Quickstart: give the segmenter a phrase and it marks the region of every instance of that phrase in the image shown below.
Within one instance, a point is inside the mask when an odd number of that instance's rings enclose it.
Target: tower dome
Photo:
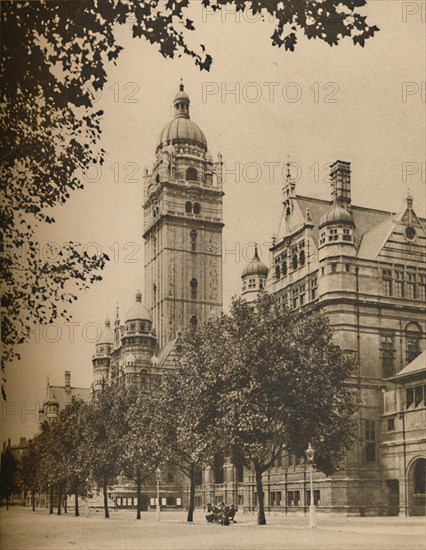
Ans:
[[[142,295],[139,289],[136,295],[136,301],[134,305],[127,311],[125,318],[125,322],[140,320],[147,321],[151,321],[151,315],[148,309],[143,305],[142,300]]]
[[[105,321],[105,326],[98,341],[97,340],[97,344],[113,344],[114,342],[114,333],[110,326],[110,322],[108,318],[108,316]]]
[[[242,273],[242,278],[249,276],[256,276],[267,277],[269,270],[267,266],[261,261],[258,254],[257,246],[256,244],[255,249],[254,256],[250,263],[245,267]]]
[[[207,141],[205,136],[201,129],[190,119],[189,110],[190,100],[188,95],[184,90],[184,86],[181,82],[178,92],[175,97],[173,102],[174,108],[174,118],[164,128],[160,134],[157,144],[157,149],[164,145],[170,143],[188,143],[199,146],[207,151]]]
[[[324,214],[321,219],[318,227],[321,228],[326,225],[333,224],[345,224],[353,226],[355,225],[352,216],[350,212],[338,203],[338,201],[335,201],[332,206],[331,209]]]

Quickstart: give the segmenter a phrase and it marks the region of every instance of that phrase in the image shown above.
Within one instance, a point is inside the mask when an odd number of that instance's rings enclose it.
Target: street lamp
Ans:
[[[160,521],[160,481],[161,471],[159,467],[156,470],[156,486],[157,490],[156,507],[156,521]]]
[[[316,529],[316,511],[314,502],[313,479],[313,468],[314,452],[315,452],[310,443],[309,442],[308,448],[305,452],[308,462],[309,466],[310,480],[310,495],[309,518],[309,529]]]

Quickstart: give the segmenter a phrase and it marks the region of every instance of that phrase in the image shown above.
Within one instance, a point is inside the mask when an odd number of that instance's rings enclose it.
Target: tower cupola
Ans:
[[[253,258],[245,267],[241,275],[242,281],[242,296],[248,301],[254,301],[260,291],[264,289],[266,285],[266,280],[268,275],[269,269],[261,260],[258,253],[257,245],[256,244]]]

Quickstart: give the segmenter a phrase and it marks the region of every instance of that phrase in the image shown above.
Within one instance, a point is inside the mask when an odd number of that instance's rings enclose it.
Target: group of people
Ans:
[[[232,523],[236,523],[235,519],[236,509],[233,503],[229,506],[222,502],[217,505],[211,505],[210,502],[207,506],[207,512],[206,519],[208,523],[217,523],[221,525],[229,525],[232,521]]]

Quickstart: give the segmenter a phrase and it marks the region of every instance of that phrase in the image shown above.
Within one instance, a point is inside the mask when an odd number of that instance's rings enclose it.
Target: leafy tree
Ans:
[[[258,502],[258,524],[266,524],[264,508],[262,476],[282,453],[283,449],[302,457],[310,441],[316,450],[316,466],[329,475],[336,468],[354,439],[354,425],[351,419],[357,405],[356,397],[345,382],[352,371],[352,364],[332,340],[332,333],[325,315],[314,313],[304,317],[289,311],[274,297],[263,293],[253,306],[240,299],[234,301],[225,325],[226,348],[230,350],[230,356],[218,375],[223,378],[224,393],[222,397],[223,415],[222,420],[223,432],[231,458],[238,457],[254,469]]]
[[[90,465],[88,460],[86,431],[86,425],[89,412],[89,405],[81,399],[73,397],[70,403],[60,410],[58,417],[54,424],[55,432],[55,440],[56,452],[61,458],[61,462],[65,486],[68,494],[74,494],[75,500],[75,516],[79,516],[79,497],[86,489],[86,480],[90,473]]]
[[[157,404],[151,395],[143,394],[136,390],[131,390],[127,392],[128,408],[126,418],[128,426],[128,430],[122,440],[122,455],[120,463],[120,467],[125,476],[135,482],[137,495],[137,512],[136,519],[141,519],[141,494],[142,484],[153,475],[156,469],[160,464],[163,458],[160,448],[156,445],[155,416],[153,412]]]
[[[18,465],[16,459],[11,451],[10,447],[8,447],[1,453],[0,476],[0,498],[6,500],[6,508],[9,509],[9,499],[16,491],[18,487],[17,482],[17,473]]]
[[[96,395],[95,399],[90,405],[85,426],[85,449],[86,459],[91,468],[91,473],[96,481],[103,488],[104,508],[105,518],[109,518],[108,493],[108,484],[121,473],[120,463],[123,450],[123,440],[128,431],[128,425],[126,415],[128,403],[125,390],[112,386],[105,388]]]
[[[28,447],[19,462],[18,467],[18,475],[20,484],[24,490],[25,494],[30,493],[31,497],[31,501],[32,511],[35,511],[35,495],[38,490],[37,476],[39,467],[39,456],[34,441],[30,441]]]
[[[224,351],[221,345],[222,339],[222,318],[209,320],[195,331],[189,330],[183,335],[181,343],[183,350],[177,369],[164,376],[162,385],[156,397],[158,407],[155,407],[157,432],[160,447],[164,453],[166,461],[176,465],[189,480],[190,486],[187,522],[192,522],[195,504],[195,489],[197,472],[212,464],[216,457],[221,452],[223,440],[220,422],[221,406],[220,402],[221,382],[216,373],[216,369],[224,357]]]
[[[130,24],[134,38],[143,38],[156,47],[164,57],[190,55],[201,70],[209,70],[212,60],[202,43],[197,51],[188,46],[187,34],[195,29],[193,23],[186,15],[185,9],[192,4],[199,5],[198,0],[36,0],[29,2],[5,0],[1,9],[2,45],[0,64],[4,78],[0,102],[0,119],[4,128],[4,155],[0,170],[2,194],[5,198],[1,210],[3,223],[1,269],[3,275],[2,370],[6,362],[18,357],[16,345],[28,341],[34,323],[47,324],[61,317],[70,319],[66,305],[76,300],[78,291],[101,279],[100,272],[108,259],[107,255],[91,256],[76,243],[66,243],[59,251],[54,244],[41,247],[37,240],[36,231],[39,224],[55,222],[49,210],[66,202],[73,192],[84,187],[82,176],[92,164],[103,164],[104,152],[99,146],[102,112],[94,108],[92,90],[102,90],[107,80],[107,67],[110,62],[116,63],[122,47],[116,42],[115,30],[118,25]],[[297,32],[333,45],[347,36],[361,46],[379,29],[369,24],[359,12],[367,0],[324,0],[318,3],[301,0],[202,0],[202,6],[216,11],[233,5],[238,12],[246,9],[257,15],[273,17],[277,25],[272,37],[272,44],[293,51],[297,40]]]

